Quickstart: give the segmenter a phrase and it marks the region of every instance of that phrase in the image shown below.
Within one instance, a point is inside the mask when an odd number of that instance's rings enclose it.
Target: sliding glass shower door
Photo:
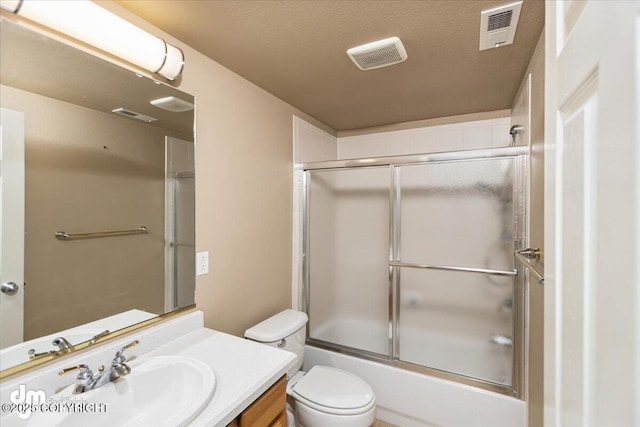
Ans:
[[[515,275],[514,264],[514,180],[512,159],[490,159],[398,166],[396,173],[397,242],[393,265],[397,268],[397,344],[395,355],[399,360],[497,383],[511,386],[513,350],[513,311]]]
[[[308,310],[309,318],[309,337],[315,339],[368,352],[387,355],[389,347],[389,274],[387,262],[389,254],[389,176],[388,167],[318,171],[311,174],[308,184],[309,190],[308,209],[309,253],[314,255],[309,258],[308,269],[313,285],[309,289]]]
[[[475,158],[467,152],[372,160],[381,164],[370,167],[371,159],[310,165],[305,174],[306,201],[305,268],[306,308],[310,318],[308,338],[310,343],[362,356],[373,357],[395,365],[514,395],[520,386],[524,291],[514,263],[514,251],[524,245],[525,169],[524,155],[515,149],[485,150]]]

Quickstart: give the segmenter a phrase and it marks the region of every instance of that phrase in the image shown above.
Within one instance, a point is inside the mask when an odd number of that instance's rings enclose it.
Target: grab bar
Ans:
[[[515,251],[514,254],[517,260],[521,262],[538,280],[537,281],[538,284],[544,286],[544,278],[543,274],[538,271],[529,260],[534,259],[539,260],[541,256],[541,252],[539,248],[526,248],[526,249]]]
[[[467,272],[487,274],[493,275],[514,276],[518,275],[516,270],[509,271],[488,269],[472,268],[463,267],[441,266],[409,263],[395,262],[389,262],[389,266],[413,268],[442,270],[451,271]]]
[[[140,228],[129,230],[111,231],[103,232],[74,233],[68,233],[64,231],[59,231],[54,234],[55,238],[63,241],[75,239],[98,238],[106,237],[121,236],[139,234],[148,234],[149,228],[145,226],[138,227]]]

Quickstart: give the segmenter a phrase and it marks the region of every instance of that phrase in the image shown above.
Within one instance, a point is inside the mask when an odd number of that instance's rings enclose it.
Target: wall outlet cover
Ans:
[[[207,274],[209,271],[209,263],[208,258],[209,260],[209,256],[208,252],[198,252],[196,255],[196,276]]]

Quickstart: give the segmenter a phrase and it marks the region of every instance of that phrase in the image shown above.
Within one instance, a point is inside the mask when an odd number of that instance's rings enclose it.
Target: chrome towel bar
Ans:
[[[514,254],[517,260],[521,262],[537,279],[538,284],[544,286],[544,278],[543,274],[538,271],[530,261],[530,260],[534,259],[539,260],[541,256],[541,252],[539,248],[526,248],[526,249],[515,251]]]
[[[98,238],[130,235],[139,234],[148,234],[149,230],[147,226],[142,226],[138,228],[131,230],[110,231],[102,232],[74,233],[68,233],[64,231],[59,231],[54,234],[54,237],[59,240],[64,240],[62,241],[77,239]]]
[[[413,268],[428,269],[442,270],[453,271],[466,272],[488,274],[493,275],[516,276],[518,271],[514,270],[509,271],[474,268],[460,267],[444,266],[440,266],[420,264],[409,263],[395,262],[389,262],[389,266]]]

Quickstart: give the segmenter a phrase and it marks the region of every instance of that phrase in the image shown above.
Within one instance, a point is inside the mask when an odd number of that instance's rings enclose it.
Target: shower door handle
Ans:
[[[531,262],[531,260],[538,260],[539,265],[542,252],[539,248],[526,248],[526,249],[515,251],[514,255],[517,260],[522,263],[524,267],[528,269],[531,274],[535,276],[539,285],[544,286],[544,276],[543,272],[539,271]]]

